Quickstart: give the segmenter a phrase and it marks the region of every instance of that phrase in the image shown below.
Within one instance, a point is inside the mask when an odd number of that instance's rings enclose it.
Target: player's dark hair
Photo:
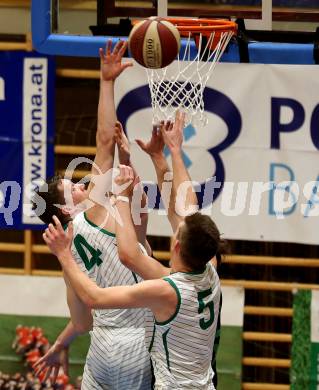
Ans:
[[[209,216],[201,214],[198,212],[184,218],[184,224],[181,228],[177,237],[180,243],[180,255],[186,265],[187,265],[194,271],[202,271],[208,262],[215,256],[219,257],[224,252],[225,240],[220,239],[220,233],[216,225]]]
[[[65,205],[65,200],[62,191],[59,187],[62,183],[62,176],[56,175],[46,181],[35,193],[42,198],[46,203],[44,212],[38,216],[43,222],[47,224],[52,223],[52,219],[55,214],[58,217],[62,225],[67,224],[71,219],[70,215],[65,215],[60,208],[55,205]],[[33,209],[35,210],[36,206],[35,202],[33,200]]]

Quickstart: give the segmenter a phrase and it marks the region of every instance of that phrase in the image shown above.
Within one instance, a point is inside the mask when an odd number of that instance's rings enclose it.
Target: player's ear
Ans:
[[[174,251],[178,254],[180,253],[180,242],[177,238],[174,243],[173,250]]]

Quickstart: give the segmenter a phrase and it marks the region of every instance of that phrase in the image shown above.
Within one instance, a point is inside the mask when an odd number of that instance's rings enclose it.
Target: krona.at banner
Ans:
[[[42,227],[43,225],[33,212],[30,200],[38,187],[46,177],[52,176],[54,168],[53,160],[54,156],[53,146],[54,136],[54,90],[55,64],[53,58],[33,53],[19,52],[0,52],[0,228],[31,229]]]

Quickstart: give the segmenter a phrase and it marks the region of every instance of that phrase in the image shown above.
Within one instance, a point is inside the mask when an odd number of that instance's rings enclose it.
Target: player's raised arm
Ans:
[[[175,232],[179,224],[186,215],[185,214],[186,210],[190,210],[197,211],[198,205],[197,197],[192,184],[191,178],[184,163],[182,153],[183,135],[183,131],[185,123],[185,113],[177,111],[174,123],[168,122],[161,125],[161,132],[163,139],[171,154],[173,173],[173,189],[172,193],[175,198],[170,201],[174,203],[175,218],[173,218],[173,229]]]
[[[142,252],[139,246],[131,215],[130,196],[133,189],[131,184],[134,180],[134,174],[131,167],[124,166],[120,166],[120,175],[115,179],[116,183],[121,189],[116,201],[116,206],[119,216],[116,221],[116,233],[119,256],[122,263],[134,272],[140,275],[144,280],[151,279],[160,278],[169,274],[170,269],[163,266],[154,259],[142,253]]]
[[[122,59],[127,47],[127,42],[121,41],[117,42],[112,51],[112,42],[110,39],[106,44],[105,51],[101,48],[99,49],[100,59],[100,91],[98,109],[96,141],[97,150],[94,162],[100,170],[93,166],[92,169],[92,174],[104,173],[113,167],[114,153],[114,139],[115,125],[117,120],[114,99],[114,86],[116,78],[128,67],[132,66],[132,62],[127,62],[123,63]]]
[[[136,139],[136,142],[142,150],[150,156],[156,172],[158,186],[161,193],[161,197],[168,215],[168,218],[172,227],[173,231],[175,231],[179,221],[177,220],[174,207],[175,207],[175,200],[176,196],[172,187],[170,183],[166,186],[162,186],[166,182],[171,182],[172,178],[172,173],[168,163],[164,154],[164,148],[165,144],[159,126],[154,126],[153,129],[150,141],[145,144],[142,140]]]
[[[145,248],[148,254],[151,255],[152,251],[146,237],[147,228],[148,220],[148,213],[146,212],[140,213],[140,211],[146,207],[147,203],[147,196],[139,179],[136,172],[131,160],[130,145],[127,137],[124,131],[121,123],[118,120],[115,127],[115,134],[114,138],[117,146],[118,152],[119,164],[130,166],[133,170],[134,174],[136,178],[135,180],[136,184],[134,194],[132,198],[132,208],[136,214],[136,220],[134,219],[133,221],[138,240]]]
[[[73,289],[70,282],[64,273],[64,278],[66,283],[67,289],[67,302],[69,309],[71,317],[72,322],[76,332],[79,334],[83,334],[88,332],[92,329],[93,323],[93,319],[92,314],[90,309],[83,304],[83,303],[78,297],[76,293]]]

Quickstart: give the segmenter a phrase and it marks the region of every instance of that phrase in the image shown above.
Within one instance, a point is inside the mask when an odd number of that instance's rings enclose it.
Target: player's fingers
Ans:
[[[169,131],[171,131],[173,129],[174,125],[174,124],[175,123],[171,122],[169,127]]]
[[[118,54],[122,57],[124,55],[128,45],[128,42],[126,41],[122,41],[122,46],[121,46]]]
[[[124,165],[120,165],[119,168],[120,170],[119,179],[123,180],[125,177],[125,167]]]
[[[48,226],[48,230],[50,231],[51,235],[55,236],[56,234],[56,229],[52,223],[51,222]]]
[[[175,118],[174,123],[177,128],[180,126],[180,113],[178,110],[175,115]]]
[[[59,368],[59,366],[55,367],[54,367],[52,379],[51,377],[51,383],[52,385],[56,383],[54,382],[56,382],[59,371],[60,366]]]
[[[130,171],[128,166],[125,166],[124,171],[124,177],[126,182],[130,180]]]
[[[185,117],[186,117],[186,113],[182,111],[180,111],[179,114],[178,123],[180,127],[184,127]]]
[[[54,239],[53,235],[51,233],[48,228],[47,228],[44,233],[43,235],[49,240],[50,240]]]
[[[161,121],[157,127],[157,135],[160,135],[161,137],[163,129],[165,125],[164,121]]]
[[[132,182],[134,179],[134,175],[135,177],[133,169],[130,167],[128,167],[129,171],[128,174],[129,172],[129,177]]]
[[[38,367],[42,364],[44,360],[44,356],[40,358],[32,365],[32,369],[33,367],[34,369]]]
[[[122,45],[122,41],[120,40],[118,40],[117,43],[116,43],[114,48],[112,54],[116,55],[118,54],[120,49]]]
[[[64,233],[64,231],[60,221],[57,217],[57,216],[54,215],[53,218],[53,220],[55,224],[56,230],[60,233]]]
[[[41,359],[39,359],[32,367],[34,371],[35,375],[39,375],[37,374],[42,371],[45,365],[45,362],[41,361]]]
[[[42,372],[42,368],[36,368],[38,369],[34,369],[34,376],[38,377],[41,372]]]
[[[113,136],[114,140],[117,140],[119,137],[119,129],[117,128],[115,128],[114,135]]]
[[[67,358],[66,358],[63,363],[62,365],[64,373],[66,374],[64,375],[69,375],[69,363]]]
[[[52,367],[49,367],[47,370],[47,371],[43,379],[44,384],[48,379],[50,376],[52,371]]]
[[[141,148],[144,152],[146,148],[146,145],[142,140],[136,139],[135,140],[135,141],[140,148]]]
[[[119,121],[117,121],[117,125],[120,133],[124,133],[123,127],[121,122]]]
[[[47,237],[45,233],[43,233],[42,236],[43,239],[46,244],[49,245],[51,242]]]
[[[129,67],[133,66],[133,63],[131,62],[127,62],[123,64],[121,64],[121,72],[122,72]]]
[[[111,53],[112,44],[112,40],[110,39],[109,39],[106,44],[106,55],[110,55]]]
[[[159,131],[161,131],[161,129],[165,126],[165,122],[162,120],[159,125],[159,129],[158,127]]]
[[[73,223],[71,220],[68,224],[68,230],[67,235],[69,239],[72,239],[73,237]]]
[[[127,167],[126,174],[126,178],[128,183],[132,183],[132,182],[134,178],[134,173],[131,167]]]
[[[101,61],[105,60],[104,59],[104,52],[103,48],[99,48],[99,56]]]
[[[122,136],[121,135],[121,128],[118,126],[115,127],[114,135],[118,137]]]
[[[165,123],[160,126],[160,131],[163,137],[164,136],[165,136],[166,131],[167,133],[167,129],[168,125],[167,122],[163,122]]]
[[[36,369],[34,373],[37,377],[38,376],[44,371],[48,368],[47,367],[45,363],[43,363],[37,370]]]
[[[124,151],[125,150],[125,146],[124,146],[122,141],[120,139],[117,143],[117,147],[119,151]]]
[[[169,119],[165,124],[165,131],[169,131],[171,123],[171,122]]]
[[[158,132],[159,128],[159,125],[157,124],[153,124],[152,132],[152,136],[156,136]]]

